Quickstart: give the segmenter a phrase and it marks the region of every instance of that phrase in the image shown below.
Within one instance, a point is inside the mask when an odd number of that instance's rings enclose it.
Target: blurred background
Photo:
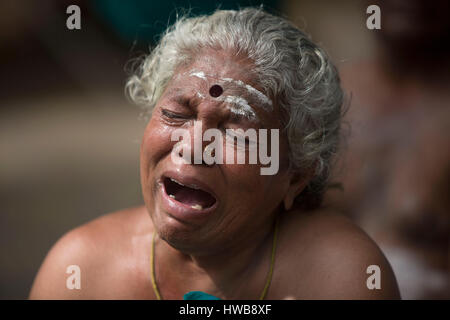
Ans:
[[[139,180],[139,146],[145,123],[139,116],[141,111],[125,99],[124,87],[131,61],[148,51],[163,30],[174,21],[177,13],[190,8],[192,14],[211,13],[218,5],[211,1],[123,1],[117,0],[63,1],[4,0],[0,5],[0,299],[26,299],[34,277],[48,250],[65,232],[108,212],[142,204]],[[304,30],[329,53],[340,72],[348,100],[343,144],[331,179],[343,188],[331,189],[327,195],[325,205],[335,207],[353,219],[376,240],[393,266],[404,299],[450,298],[449,274],[450,270],[450,111],[450,1],[416,1],[299,0],[241,1],[219,1],[224,9],[263,4],[268,11],[284,15]],[[76,3],[81,9],[81,30],[68,30],[66,7]],[[381,9],[381,30],[368,30],[366,7],[376,3]]]

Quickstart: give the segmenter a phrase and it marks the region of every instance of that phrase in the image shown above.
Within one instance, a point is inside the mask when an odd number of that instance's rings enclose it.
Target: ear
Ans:
[[[288,190],[285,196],[284,201],[284,206],[286,211],[290,210],[292,207],[295,199],[304,189],[313,177],[314,167],[308,171],[302,173],[298,172],[292,174]]]

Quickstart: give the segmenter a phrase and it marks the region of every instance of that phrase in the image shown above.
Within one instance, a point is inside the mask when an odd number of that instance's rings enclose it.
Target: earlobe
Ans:
[[[285,196],[284,201],[284,206],[286,211],[290,210],[293,206],[294,201],[297,195],[302,191],[305,184],[305,182],[303,181],[298,180],[295,182],[291,182],[291,183]]]
[[[306,176],[302,176],[297,174],[293,177],[291,181],[283,202],[286,211],[292,209],[295,199],[304,189],[309,182],[312,177],[312,173],[313,171],[312,170],[308,172]]]
[[[293,199],[289,194],[287,195],[286,196],[284,200],[284,206],[286,211],[288,211],[292,208],[293,204]]]

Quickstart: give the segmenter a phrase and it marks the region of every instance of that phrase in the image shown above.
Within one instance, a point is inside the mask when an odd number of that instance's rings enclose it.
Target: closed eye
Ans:
[[[172,111],[170,111],[166,109],[161,109],[161,112],[163,116],[168,118],[171,119],[189,119],[190,117],[189,115],[177,113]]]

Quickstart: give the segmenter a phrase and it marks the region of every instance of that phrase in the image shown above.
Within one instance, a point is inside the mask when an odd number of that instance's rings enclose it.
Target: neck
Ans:
[[[254,232],[248,233],[243,238],[233,237],[237,240],[227,246],[227,250],[221,250],[211,254],[203,254],[199,255],[183,253],[172,247],[165,241],[157,240],[156,247],[161,247],[156,249],[156,264],[171,265],[170,271],[165,272],[171,274],[171,279],[179,278],[174,285],[176,289],[171,292],[179,298],[185,293],[192,291],[203,291],[225,299],[236,298],[240,296],[247,298],[258,298],[264,286],[269,269],[273,235],[274,221],[270,220]],[[164,288],[160,288],[161,293],[164,298]],[[255,286],[250,285],[254,278]]]

